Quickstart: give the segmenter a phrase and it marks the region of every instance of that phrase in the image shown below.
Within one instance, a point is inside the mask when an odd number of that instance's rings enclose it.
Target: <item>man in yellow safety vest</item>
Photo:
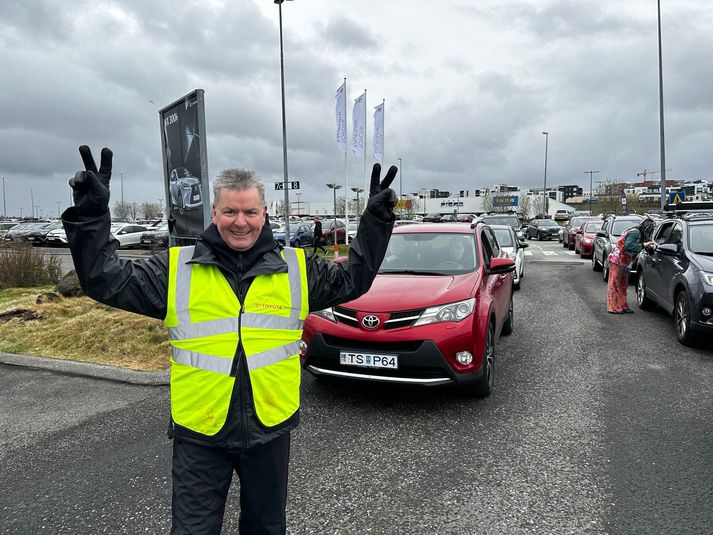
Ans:
[[[220,534],[226,499],[234,470],[240,478],[240,531],[244,534],[284,534],[290,435],[299,422],[300,344],[303,322],[308,313],[357,298],[369,289],[385,254],[393,226],[396,195],[389,187],[398,170],[393,165],[380,183],[380,164],[373,165],[370,197],[349,252],[349,262],[334,264],[298,249],[282,248],[273,238],[267,217],[263,183],[251,170],[228,169],[218,174],[213,183],[212,223],[190,247],[175,247],[146,259],[120,259],[117,254],[118,242],[110,235],[109,188],[113,152],[103,148],[99,170],[87,145],[79,148],[85,168],[70,181],[75,203],[62,216],[78,277],[86,294],[98,301],[122,309],[163,320],[168,329],[171,348],[171,422],[169,434],[173,439],[173,464],[172,533]]]

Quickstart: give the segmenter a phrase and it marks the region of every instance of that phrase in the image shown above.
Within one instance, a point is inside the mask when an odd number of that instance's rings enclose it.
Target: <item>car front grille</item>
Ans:
[[[412,326],[421,315],[425,309],[416,309],[418,310],[401,311],[391,313],[385,323],[383,329],[388,330]],[[337,322],[345,324],[355,328],[359,328],[357,317],[357,312],[348,308],[336,306],[334,309],[335,318]]]
[[[322,334],[324,341],[328,345],[345,349],[362,350],[371,350],[385,352],[404,352],[417,351],[421,346],[424,341],[420,340],[397,342],[379,342],[359,341],[326,334]]]

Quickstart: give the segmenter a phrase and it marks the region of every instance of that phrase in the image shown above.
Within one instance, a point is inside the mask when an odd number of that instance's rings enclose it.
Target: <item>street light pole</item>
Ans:
[[[593,200],[592,193],[592,175],[595,173],[599,173],[598,169],[595,171],[587,171],[583,172],[586,174],[588,173],[590,177],[589,199],[589,208],[590,217],[592,214],[592,198]]]
[[[31,197],[31,201],[32,219],[36,218],[35,217],[35,207],[34,202],[33,191],[31,187],[30,189]]]
[[[658,18],[658,49],[659,83],[659,104],[660,126],[660,148],[661,170],[661,198],[660,202],[662,212],[666,205],[666,171],[665,156],[664,125],[663,90],[662,54],[661,27],[661,17],[660,0],[657,0]]]
[[[301,197],[302,193],[301,192],[297,192],[296,194],[297,198],[297,215],[301,215],[302,214],[301,205]]]
[[[7,219],[6,210],[6,205],[5,182],[5,178],[6,177],[2,176],[2,182],[3,202],[3,219]]]
[[[364,189],[357,187],[351,187],[350,189],[354,192],[356,193],[356,210],[357,224],[360,217],[361,211],[361,209],[359,201],[359,194],[365,191]]]
[[[543,199],[543,208],[544,216],[548,215],[547,204],[548,206],[547,197],[547,191],[546,187],[547,181],[547,169],[548,147],[548,142],[549,132],[542,131],[542,134],[546,136],[545,156],[544,161],[544,176]]]
[[[279,13],[279,28],[280,50],[281,84],[282,114],[283,159],[283,167],[284,179],[283,183],[284,195],[284,207],[285,229],[285,235],[290,237],[289,214],[289,199],[288,176],[287,148],[286,129],[285,96],[284,71],[283,33],[282,32],[282,3],[286,0],[274,0],[274,3],[278,5]]]
[[[61,201],[55,201],[57,205],[58,220],[60,217],[60,207]]]
[[[121,181],[120,179],[121,188],[120,186],[121,194],[121,198],[122,208],[123,210],[124,201],[124,197],[123,178],[123,172],[118,172],[118,173],[120,176]]]

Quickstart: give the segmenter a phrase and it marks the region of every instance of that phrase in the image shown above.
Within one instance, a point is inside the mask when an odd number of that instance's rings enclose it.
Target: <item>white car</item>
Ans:
[[[62,226],[62,228],[58,228],[49,232],[46,237],[46,244],[49,246],[67,246],[68,242],[65,230]]]
[[[508,225],[490,225],[502,250],[506,252],[509,258],[515,260],[516,268],[514,272],[513,285],[513,290],[519,290],[521,279],[524,275],[524,259],[525,261],[524,249],[528,247],[528,244],[519,240],[516,235],[514,230]]]
[[[118,240],[120,244],[120,247],[124,247],[128,248],[141,246],[141,235],[147,231],[147,227],[130,223],[113,223],[110,228],[110,231],[114,238]]]

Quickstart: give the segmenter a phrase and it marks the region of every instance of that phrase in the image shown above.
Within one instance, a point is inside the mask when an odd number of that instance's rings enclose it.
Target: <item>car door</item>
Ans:
[[[611,219],[607,219],[602,226],[601,230],[597,234],[595,238],[594,245],[594,259],[601,263],[604,249],[604,244],[606,239],[603,235],[608,235],[612,222]]]
[[[657,293],[661,299],[660,304],[669,312],[673,311],[674,301],[673,289],[680,278],[681,273],[686,269],[688,261],[684,254],[683,245],[683,227],[681,223],[677,221],[673,223],[672,222],[670,232],[663,236],[664,242],[662,243],[676,246],[678,253],[674,254],[664,254],[659,251],[655,251],[653,255],[657,262],[657,271],[659,278],[656,282],[658,290]]]
[[[504,318],[509,307],[509,301],[512,288],[512,276],[510,272],[505,274],[488,274],[486,287],[495,308],[497,321],[501,322]],[[492,258],[501,258],[501,252],[496,238],[490,228],[483,229],[481,240],[483,247],[484,258],[488,267]]]
[[[664,256],[660,252],[654,251],[643,255],[644,261],[643,269],[644,279],[648,295],[655,301],[665,307],[665,300],[662,294],[663,289],[661,271],[661,261]],[[671,221],[662,224],[657,230],[653,237],[653,241],[659,246],[665,243],[674,226],[675,222]]]

